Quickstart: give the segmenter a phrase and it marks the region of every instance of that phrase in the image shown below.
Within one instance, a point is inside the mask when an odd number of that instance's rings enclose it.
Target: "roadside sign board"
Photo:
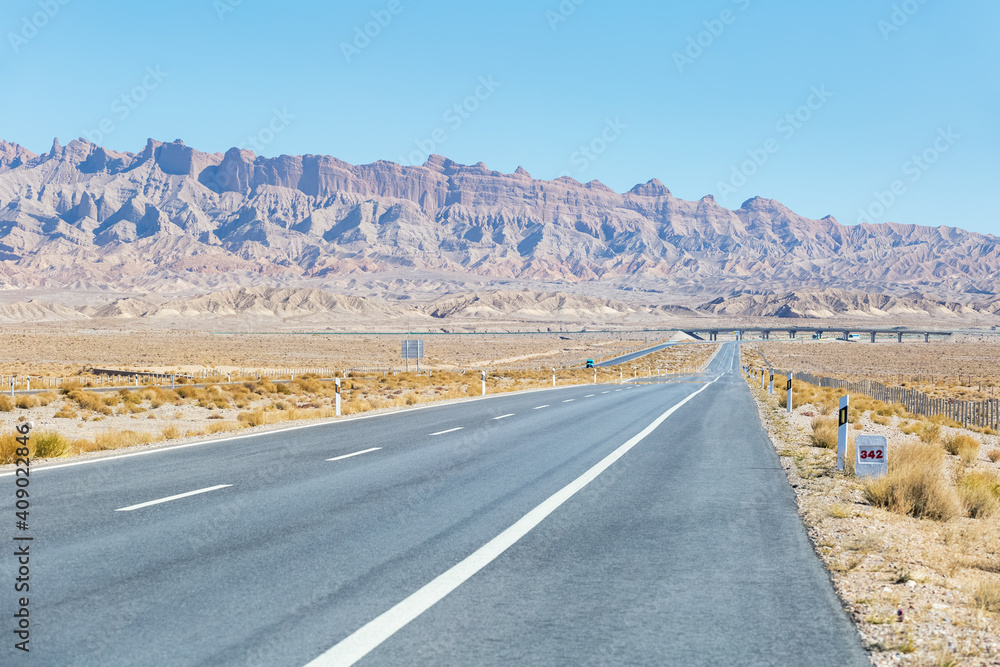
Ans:
[[[408,339],[402,341],[402,359],[418,359],[423,358],[423,339]]]
[[[888,471],[887,460],[887,440],[886,436],[870,435],[858,435],[855,441],[855,473],[857,477],[880,477],[886,475]]]

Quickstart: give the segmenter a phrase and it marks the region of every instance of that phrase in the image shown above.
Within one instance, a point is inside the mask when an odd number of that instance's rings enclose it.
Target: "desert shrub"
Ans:
[[[143,400],[143,395],[139,392],[134,392],[127,389],[120,389],[118,394],[124,404],[129,405],[139,405]]]
[[[889,450],[889,471],[887,475],[876,479],[869,479],[864,481],[864,494],[869,503],[896,513],[906,514],[919,518],[946,520],[960,514],[961,506],[955,490],[947,483],[943,471],[943,449],[925,443],[909,442]]]
[[[191,399],[196,400],[204,398],[205,394],[204,390],[195,387],[181,386],[176,389],[175,391],[178,396],[184,399]]]
[[[258,410],[244,412],[240,412],[237,416],[238,421],[252,427],[263,425],[267,423],[267,417],[263,409],[256,409]]]
[[[14,402],[9,396],[5,395],[0,395],[0,411],[5,412],[9,412],[13,410],[15,406]]]
[[[944,441],[944,448],[950,454],[959,456],[964,463],[970,463],[978,457],[980,446],[980,442],[975,438],[967,434],[961,433],[949,435]]]
[[[96,412],[107,415],[113,414],[111,410],[108,406],[103,396],[94,392],[89,392],[82,390],[73,390],[66,396],[78,405],[81,409]]]
[[[19,395],[16,400],[16,406],[21,409],[27,409],[39,407],[40,403],[34,395]]]
[[[155,439],[153,435],[147,432],[136,432],[124,430],[111,430],[100,434],[93,440],[94,449],[99,450],[108,450],[121,448],[141,444],[146,444],[154,441]]]
[[[994,462],[1000,461],[1000,449],[992,449],[987,452],[987,456],[990,461],[996,463]]]
[[[992,581],[982,581],[977,588],[974,598],[977,605],[982,609],[993,612],[1000,612],[1000,582]]]
[[[38,402],[40,406],[47,406],[51,403],[58,398],[56,394],[52,392],[47,391],[36,395],[35,397]]]
[[[297,389],[299,393],[310,393],[314,394],[323,393],[327,385],[333,383],[324,383],[310,377],[300,377],[302,378],[297,378],[291,383],[293,387]]]
[[[78,417],[78,413],[68,404],[63,406],[54,414],[54,418],[69,419],[74,419]]]
[[[994,471],[973,471],[962,476],[957,485],[959,495],[968,514],[972,518],[987,518],[995,515],[1000,508],[1000,478]]]
[[[838,441],[838,421],[836,417],[826,417],[818,416],[812,419],[811,424],[812,431],[810,439],[813,446],[836,450]]]
[[[170,425],[161,430],[161,438],[164,440],[168,440],[175,439],[180,437],[180,431],[176,426]]]
[[[927,424],[920,427],[918,434],[921,441],[928,444],[933,444],[939,441],[941,434],[941,426],[936,424]]]
[[[31,436],[30,441],[34,454],[35,458],[44,458],[57,457],[65,455],[69,447],[69,443],[61,434],[51,431],[40,432]]]
[[[0,464],[7,464],[14,463],[17,457],[15,452],[21,445],[16,441],[17,434],[12,431],[0,433]]]
[[[290,395],[294,393],[292,389],[286,384],[282,383],[283,384],[278,384],[274,385],[275,394],[276,393],[284,395]]]
[[[226,421],[209,424],[206,431],[210,434],[239,430],[243,426],[240,422]]]

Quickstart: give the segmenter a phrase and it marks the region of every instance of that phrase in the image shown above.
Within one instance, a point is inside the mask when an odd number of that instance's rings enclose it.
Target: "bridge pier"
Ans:
[[[925,343],[928,343],[929,341],[929,333],[925,333],[924,335],[925,339]]]
[[[792,339],[796,339],[797,333],[795,330],[790,330],[789,333],[789,338]]]
[[[872,343],[875,343],[876,341],[876,332],[872,331],[871,333],[870,331],[870,338]]]
[[[898,343],[902,343],[903,336],[902,332],[900,332],[897,334],[898,338]]]

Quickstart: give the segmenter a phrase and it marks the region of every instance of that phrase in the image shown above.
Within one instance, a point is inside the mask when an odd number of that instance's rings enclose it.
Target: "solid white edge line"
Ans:
[[[515,416],[515,413],[511,413],[491,418],[494,420],[499,420],[507,418],[513,416]]]
[[[560,506],[592,481],[651,433],[677,410],[715,382],[717,378],[690,394],[658,417],[653,422],[579,477],[541,503],[508,528],[460,562],[308,663],[305,667],[347,667],[355,663],[485,567],[523,537]]]
[[[269,435],[274,435],[298,430],[351,423],[359,420],[376,419],[423,410],[445,408],[451,406],[475,402],[543,392],[576,388],[581,385],[571,385],[554,388],[547,387],[495,394],[443,401],[386,412],[374,414],[365,414],[343,418],[327,418],[320,422],[239,435],[168,446],[158,447],[135,452],[92,458],[59,464],[35,466],[33,461],[32,472],[38,472],[98,463],[114,460],[161,453],[174,450],[223,443]],[[7,472],[0,472],[0,477],[14,476],[16,473],[13,469]]]
[[[326,461],[337,461],[357,456],[375,451],[381,450],[381,447],[375,447],[355,452],[348,454],[326,459]]]
[[[229,484],[222,484],[175,495],[122,508],[114,510],[120,512],[130,511],[187,497],[233,486]]]
[[[449,429],[429,434],[431,436],[435,436],[450,433],[464,429],[464,427],[457,427]]]

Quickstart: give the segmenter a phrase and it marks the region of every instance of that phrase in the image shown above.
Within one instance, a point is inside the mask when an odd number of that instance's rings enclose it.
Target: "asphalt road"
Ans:
[[[31,654],[13,650],[14,563],[9,546],[0,558],[0,611],[5,619],[0,665],[332,665],[357,663],[363,665],[866,665],[867,659],[796,514],[794,498],[739,373],[734,344],[727,344],[703,376],[646,385],[591,385],[504,396],[102,461],[33,471],[31,478]],[[0,476],[0,500],[8,545],[14,532],[14,477]]]

